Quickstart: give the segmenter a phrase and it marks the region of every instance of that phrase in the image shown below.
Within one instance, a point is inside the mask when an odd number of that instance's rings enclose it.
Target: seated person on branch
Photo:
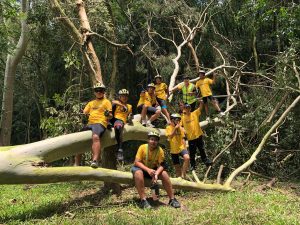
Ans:
[[[170,151],[173,164],[175,168],[176,174],[177,177],[181,177],[185,179],[186,177],[186,171],[188,170],[190,157],[185,144],[185,132],[180,123],[181,119],[181,116],[177,113],[173,113],[175,114],[171,114],[171,123],[166,128],[166,135],[168,138],[169,143],[170,141]],[[183,159],[183,163],[182,168],[181,168],[179,159],[180,155]]]
[[[158,179],[162,180],[163,187],[166,191],[169,198],[169,205],[175,208],[180,208],[180,203],[175,199],[173,190],[171,182],[168,174],[165,170],[165,164],[164,159],[165,161],[164,153],[163,149],[159,146],[159,142],[160,136],[158,132],[154,131],[148,133],[148,143],[140,146],[137,152],[135,159],[134,165],[131,170],[132,171],[135,183],[141,202],[141,208],[151,208],[151,206],[146,199],[145,188],[145,178],[151,179],[152,184],[156,184]]]
[[[203,106],[203,102],[204,101],[200,100],[200,105],[199,106],[195,111],[191,112],[191,107],[189,104],[185,104],[185,105],[181,120],[181,124],[184,128],[185,129],[189,147],[190,158],[190,162],[192,170],[196,170],[196,159],[195,161],[196,154],[196,150],[198,149],[199,150],[202,162],[207,166],[210,166],[212,163],[210,159],[207,156],[204,148],[203,133],[199,123],[200,121],[199,116],[200,118],[202,108]]]
[[[212,79],[205,77],[205,72],[204,70],[200,70],[199,73],[200,81],[199,79],[196,83],[196,88],[200,89],[200,91],[203,101],[207,119],[209,119],[208,102],[209,99],[213,106],[222,117],[224,114],[219,107],[217,99],[214,96],[213,98],[212,92],[210,86],[211,85],[215,83],[215,74],[213,74],[213,79]]]
[[[161,106],[161,110],[164,115],[165,115],[167,119],[167,123],[170,123],[170,115],[167,109],[168,88],[167,84],[163,82],[162,81],[162,76],[158,74],[154,77],[155,83],[155,93],[157,100],[158,104]]]
[[[111,121],[114,127],[115,132],[115,136],[117,143],[118,147],[117,152],[117,160],[119,161],[124,161],[122,144],[123,142],[123,130],[124,126],[127,122],[132,123],[132,106],[129,104],[127,104],[129,93],[129,91],[125,89],[121,89],[118,93],[118,99],[112,101],[112,110],[113,118]]]
[[[155,126],[151,123],[155,120],[160,116],[161,112],[162,111],[157,108],[159,105],[156,99],[155,90],[155,86],[153,83],[149,83],[147,87],[147,91],[143,91],[141,92],[139,101],[137,107],[138,112],[141,113],[142,125],[144,126],[153,127]],[[149,120],[148,121],[146,120],[147,114],[150,114],[151,116]]]
[[[112,117],[112,104],[105,96],[106,87],[101,83],[96,83],[93,88],[94,92],[96,98],[88,103],[84,108],[83,113],[88,115],[88,123],[87,128],[92,130],[92,160],[90,166],[93,168],[98,168],[101,155],[101,137],[104,133],[107,127],[109,121]],[[80,164],[81,154],[76,155],[75,162],[76,166]]]
[[[194,84],[190,82],[189,77],[190,76],[184,76],[184,80],[183,84],[180,84],[175,87],[171,90],[169,91],[172,93],[177,90],[181,90],[183,97],[183,103],[185,104],[189,104],[191,107],[191,111],[194,111],[196,106],[197,98],[196,99],[197,91],[197,90]]]

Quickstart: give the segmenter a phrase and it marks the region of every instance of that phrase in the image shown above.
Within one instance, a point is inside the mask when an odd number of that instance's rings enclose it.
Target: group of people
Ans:
[[[205,71],[199,70],[199,76],[200,78],[195,85],[189,81],[189,77],[184,77],[184,83],[168,91],[168,86],[163,82],[160,75],[155,76],[154,83],[149,83],[146,90],[141,92],[139,101],[136,108],[141,115],[141,124],[144,126],[154,128],[153,122],[163,113],[167,121],[166,134],[170,143],[170,151],[173,164],[176,172],[176,176],[185,179],[190,163],[192,171],[196,169],[196,151],[199,150],[201,159],[206,166],[210,166],[212,162],[207,156],[204,147],[203,132],[200,126],[200,115],[204,106],[207,118],[208,116],[208,100],[210,100],[214,107],[221,115],[223,114],[216,100],[212,95],[210,85],[215,82],[215,75],[212,79],[205,77]],[[110,102],[105,96],[106,87],[102,84],[97,82],[94,86],[95,99],[89,102],[84,109],[83,113],[88,115],[88,129],[92,130],[92,160],[90,166],[93,168],[98,168],[100,159],[101,138],[109,123],[113,125],[118,148],[117,151],[117,160],[122,161],[124,160],[123,154],[122,139],[123,128],[126,123],[132,123],[132,106],[128,103],[129,91],[125,89],[119,90],[117,99]],[[137,152],[132,170],[135,182],[141,201],[141,208],[150,208],[151,206],[146,199],[145,190],[144,177],[152,179],[152,184],[156,184],[158,179],[161,179],[164,187],[170,199],[169,205],[176,208],[180,207],[180,203],[175,198],[169,176],[166,170],[164,152],[159,145],[160,133],[151,131],[148,135],[148,143],[140,146]],[[170,115],[167,109],[167,100],[170,94],[177,90],[181,90],[183,97],[180,113],[173,113]],[[79,165],[81,157],[78,154],[75,159],[75,164]],[[184,159],[181,167],[180,165],[180,157]],[[198,98],[198,89],[202,96]],[[196,109],[196,102],[200,103]]]

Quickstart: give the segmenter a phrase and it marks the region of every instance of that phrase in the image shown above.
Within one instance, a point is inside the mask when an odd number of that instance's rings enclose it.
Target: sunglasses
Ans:
[[[94,92],[99,93],[105,93],[105,90],[103,89],[94,89]]]

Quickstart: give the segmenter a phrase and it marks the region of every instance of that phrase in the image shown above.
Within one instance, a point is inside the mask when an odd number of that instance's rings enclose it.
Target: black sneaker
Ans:
[[[99,166],[99,165],[98,161],[95,160],[91,162],[90,166],[93,168],[98,168]]]
[[[213,163],[208,157],[205,161],[204,159],[204,164],[208,167],[212,165]]]
[[[180,208],[181,206],[179,202],[178,202],[176,198],[172,198],[174,199],[170,199],[169,204],[170,206],[176,208]]]
[[[141,200],[140,205],[141,208],[144,209],[151,209],[152,208],[148,201],[145,199],[143,200]]]

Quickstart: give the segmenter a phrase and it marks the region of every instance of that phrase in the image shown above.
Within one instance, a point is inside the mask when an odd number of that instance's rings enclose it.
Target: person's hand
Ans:
[[[153,177],[155,176],[156,171],[152,169],[150,169],[147,171],[150,176]]]
[[[176,123],[175,129],[179,129],[180,127],[180,123],[178,123],[177,125]]]
[[[152,184],[156,184],[158,179],[158,174],[157,176],[156,172],[152,179]]]

